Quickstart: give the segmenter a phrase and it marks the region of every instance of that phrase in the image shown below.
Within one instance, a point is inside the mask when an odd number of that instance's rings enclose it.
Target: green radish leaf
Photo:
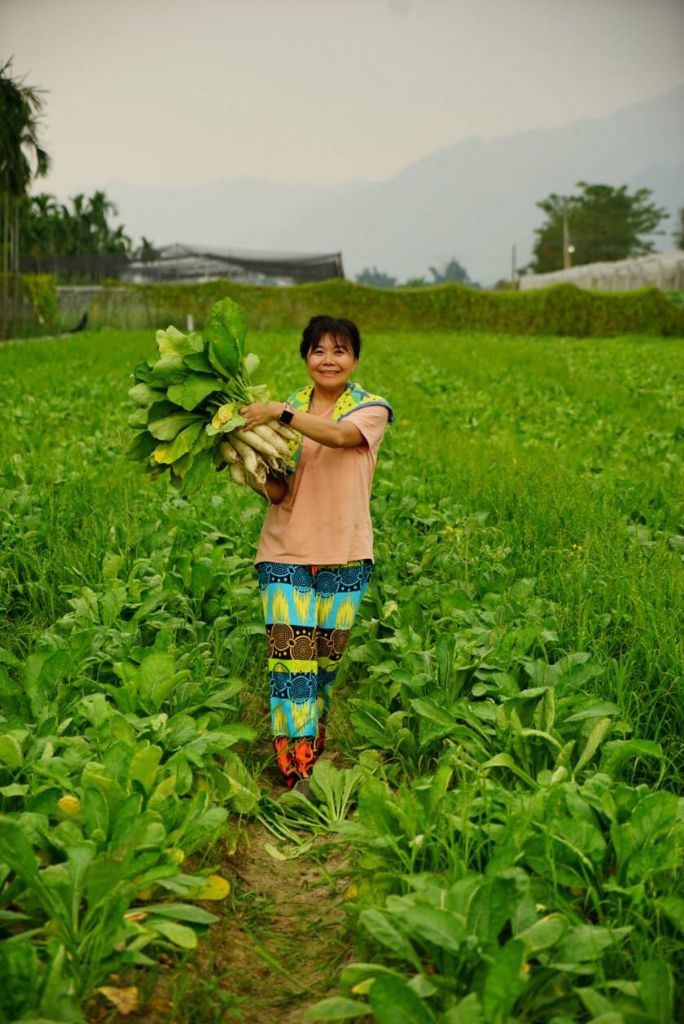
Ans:
[[[485,978],[482,997],[482,1004],[486,1020],[492,1024],[506,1024],[512,1015],[516,1001],[527,986],[527,978],[523,972],[524,956],[524,945],[514,939],[510,941],[494,955],[494,961]]]
[[[259,802],[260,796],[258,788],[251,774],[244,765],[238,756],[231,751],[226,751],[223,769],[224,773],[230,784],[231,793],[229,800],[232,808],[237,812],[242,814],[249,813],[256,807]]]
[[[412,937],[431,944],[442,950],[457,954],[462,953],[462,944],[466,937],[465,919],[452,911],[414,904],[402,906],[393,911],[393,916],[404,924]]]
[[[182,384],[172,385],[167,390],[168,399],[187,410],[192,410],[214,391],[220,391],[223,386],[223,381],[215,377],[208,377],[204,375],[189,374]]]
[[[163,397],[163,392],[154,388],[143,382],[140,382],[129,389],[128,394],[130,398],[138,404],[146,407]]]
[[[165,699],[176,683],[176,672],[174,656],[165,652],[157,651],[146,656],[141,663],[136,674],[136,681],[139,697],[146,710],[158,711]]]
[[[144,745],[140,745],[134,754],[129,766],[128,777],[130,781],[140,781],[146,793],[150,793],[152,789],[159,764],[163,753],[162,748],[151,744],[144,740]]]
[[[453,655],[454,643],[453,636],[446,634],[442,634],[437,641],[435,648],[435,655],[437,670],[437,678],[440,689],[448,691],[451,679]]]
[[[0,863],[4,862],[21,880],[38,900],[41,906],[48,916],[63,920],[71,917],[60,901],[56,899],[41,877],[37,861],[28,839],[22,827],[8,818],[0,816]]]
[[[147,927],[162,935],[178,947],[185,949],[195,949],[197,946],[197,934],[190,928],[185,925],[170,921],[159,920],[149,921],[144,922]]]
[[[574,775],[577,775],[592,758],[612,725],[612,719],[606,717],[598,720],[589,733],[586,743],[579,757],[574,769]]]
[[[656,899],[656,906],[659,911],[666,916],[677,929],[684,935],[684,899],[674,896],[663,896]]]
[[[304,1019],[314,1021],[326,1021],[345,1020],[368,1015],[368,1005],[364,1003],[347,998],[337,996],[324,999],[310,1007],[304,1012]]]
[[[141,381],[150,384],[152,379],[152,365],[145,360],[140,360],[135,366],[133,372],[133,376],[136,381]]]
[[[410,986],[401,979],[390,975],[382,975],[375,980],[369,992],[369,1000],[376,1021],[380,1024],[434,1024],[435,1018],[431,1011]]]
[[[518,766],[510,755],[502,753],[488,760],[480,766],[482,770],[497,767],[505,767],[509,769],[530,787],[534,788],[536,784],[532,778]]]
[[[30,787],[27,785],[14,783],[9,785],[0,787],[0,795],[10,798],[15,797],[23,797],[27,795]]]
[[[160,903],[158,904],[145,904],[145,911],[156,916],[167,917],[200,925],[210,925],[219,920],[217,916],[197,906],[185,903]]]
[[[554,963],[562,969],[562,965],[576,965],[582,963],[592,962],[600,959],[604,950],[619,942],[632,931],[632,927],[624,927],[612,929],[590,925],[579,925],[566,934],[558,950],[554,954]]]
[[[173,481],[174,477],[178,482],[179,486],[182,487],[184,477],[191,467],[193,462],[193,457],[192,452],[188,452],[174,463],[171,469],[171,476]]]
[[[625,763],[632,764],[638,758],[651,758],[662,761],[664,756],[661,746],[657,742],[643,739],[632,739],[630,740],[619,740],[606,743],[603,748],[601,760],[601,771],[616,777]]]
[[[535,954],[556,944],[564,935],[569,927],[567,919],[559,914],[553,914],[541,919],[514,936],[516,940],[523,943],[528,954]]]
[[[653,1021],[659,1024],[669,1024],[673,1019],[673,985],[672,974],[668,964],[661,960],[652,960],[642,963],[639,970],[640,990],[641,998]]]
[[[246,323],[240,306],[233,300],[226,298],[212,305],[211,312],[211,320],[218,322],[227,336],[231,337],[236,341],[240,355],[244,354],[244,343],[247,331]]]
[[[169,326],[166,330],[157,330],[156,335],[156,340],[159,352],[161,357],[170,357],[174,356],[181,357],[202,351],[203,346],[201,336],[195,333],[185,335],[173,326]]]
[[[168,444],[159,446],[156,448],[153,456],[156,462],[169,465],[175,462],[190,451],[203,428],[203,420],[197,419],[178,434]]]
[[[23,757],[21,747],[19,743],[15,737],[9,734],[0,735],[0,764],[4,764],[11,769],[19,768],[23,762]]]
[[[160,419],[156,419],[148,424],[148,428],[149,432],[153,437],[163,441],[173,441],[181,431],[191,424],[200,422],[200,418],[196,415],[186,412],[178,412]]]
[[[663,792],[649,793],[639,803],[634,811],[630,822],[636,844],[640,846],[646,846],[653,843],[656,839],[666,834],[674,827],[677,820],[679,805],[679,798],[673,793]]]
[[[244,358],[244,364],[246,372],[249,376],[253,376],[257,369],[260,363],[259,357],[254,353],[248,353]]]
[[[369,981],[373,981],[378,975],[387,973],[395,976],[399,976],[396,971],[377,963],[353,962],[343,968],[340,977],[340,984],[346,989],[351,989],[363,982]]]
[[[109,828],[109,810],[105,796],[99,789],[89,788],[84,791],[81,802],[85,831],[87,838],[102,842],[106,839]]]
[[[484,1018],[481,1004],[478,997],[475,993],[471,993],[465,997],[455,1006],[450,1008],[440,1019],[441,1024],[484,1024]]]
[[[156,402],[147,410],[148,416],[146,421],[148,424],[153,421],[162,419],[175,414],[183,414],[188,412],[177,404],[168,400],[168,398],[164,397]]]
[[[204,330],[205,337],[208,341],[208,357],[211,364],[223,377],[230,379],[238,376],[241,362],[241,355],[236,342],[231,337],[225,338],[223,330],[216,324],[212,323]]]
[[[174,383],[181,383],[187,374],[187,368],[184,364],[182,358],[178,356],[173,355],[163,357],[155,362],[152,368],[151,381],[151,385],[156,388],[163,388]]]
[[[196,493],[205,482],[209,474],[213,470],[212,455],[210,451],[202,451],[195,454],[192,461],[192,464],[183,477],[183,490],[185,494],[190,495]]]
[[[457,723],[453,715],[436,703],[433,699],[428,697],[411,699],[409,703],[412,708],[417,715],[424,718],[448,731],[454,728]]]
[[[380,910],[368,909],[361,912],[359,919],[360,924],[379,942],[391,950],[397,956],[413,964],[420,971],[420,961],[410,942],[388,919]]]
[[[215,841],[221,833],[225,832],[225,828],[228,815],[226,808],[222,807],[210,807],[210,808],[184,825],[179,838],[182,842],[182,847],[186,853],[191,853],[196,849]],[[231,757],[235,758],[237,756],[231,753]]]
[[[206,353],[202,350],[197,352],[192,353],[183,357],[183,362],[190,370],[200,373],[214,374],[214,368],[210,362]]]
[[[145,428],[148,420],[149,413],[147,408],[139,407],[127,418],[127,425],[133,428]]]

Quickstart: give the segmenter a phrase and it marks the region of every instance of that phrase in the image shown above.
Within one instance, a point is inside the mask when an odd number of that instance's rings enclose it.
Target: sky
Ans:
[[[60,198],[113,183],[186,185],[246,176],[281,182],[327,185],[385,179],[422,157],[474,135],[485,139],[607,114],[625,105],[663,93],[684,81],[684,0],[343,0],[0,0],[0,35],[3,60],[13,55],[13,74],[47,90],[42,139],[53,160],[52,171],[33,190],[53,192]]]

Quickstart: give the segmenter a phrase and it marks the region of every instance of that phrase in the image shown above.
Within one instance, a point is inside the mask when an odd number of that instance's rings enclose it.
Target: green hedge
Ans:
[[[4,322],[2,307],[6,287],[8,298],[8,336],[16,336],[42,334],[46,335],[51,333],[56,329],[58,318],[58,303],[55,279],[50,275],[8,275],[0,274],[0,323]],[[18,302],[14,303],[13,296],[18,283]]]
[[[199,325],[207,319],[211,304],[227,294],[241,304],[252,328],[301,328],[312,315],[321,313],[352,318],[365,330],[420,329],[479,330],[499,333],[580,336],[605,336],[631,334],[684,336],[684,311],[654,287],[622,293],[590,291],[568,284],[527,291],[483,291],[454,284],[398,290],[378,289],[335,278],[325,282],[289,287],[270,287],[243,285],[221,280],[195,285],[130,285],[132,303],[146,306],[155,323],[177,322],[180,327],[190,312]]]

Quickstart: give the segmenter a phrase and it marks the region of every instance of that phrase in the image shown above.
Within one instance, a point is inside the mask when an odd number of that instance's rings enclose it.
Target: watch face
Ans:
[[[289,410],[285,409],[281,414],[279,418],[280,422],[285,424],[289,424],[293,417],[293,412]]]

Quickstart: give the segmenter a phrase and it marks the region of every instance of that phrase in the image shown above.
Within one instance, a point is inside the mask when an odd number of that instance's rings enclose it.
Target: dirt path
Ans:
[[[304,1024],[304,1010],[320,999],[333,993],[341,965],[352,958],[352,943],[341,906],[350,881],[345,877],[346,849],[317,838],[307,852],[291,859],[275,859],[266,848],[278,842],[259,822],[245,822],[241,828],[237,851],[218,866],[218,872],[231,882],[231,897],[223,903],[207,903],[205,908],[221,918],[199,941],[198,949],[184,966],[162,956],[157,976],[138,976],[125,983],[140,985],[138,1012],[124,1016],[106,1009],[100,997],[88,1007],[91,1024],[156,1024],[172,1021],[176,1024],[216,1024],[238,1020],[248,1024]],[[283,789],[273,789],[276,799]],[[308,842],[310,833],[301,834]]]
[[[345,918],[340,906],[349,883],[344,876],[345,856],[338,848],[332,853],[321,840],[308,853],[290,860],[274,860],[265,848],[274,838],[260,824],[247,827],[232,866],[232,879],[236,888],[236,913],[228,913],[212,932],[213,959],[215,967],[223,968],[225,980],[232,991],[241,996],[244,1024],[302,1024],[304,1009],[332,990],[341,962],[349,958],[348,938],[345,934]]]

